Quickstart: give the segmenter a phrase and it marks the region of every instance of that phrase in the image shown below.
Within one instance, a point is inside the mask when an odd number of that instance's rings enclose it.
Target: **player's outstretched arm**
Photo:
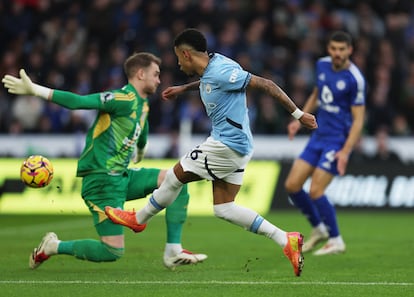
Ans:
[[[77,109],[98,109],[102,105],[101,103],[100,94],[93,94],[81,96],[71,92],[56,90],[33,83],[26,73],[24,69],[21,69],[19,73],[20,74],[20,78],[9,75],[5,75],[2,80],[5,88],[7,88],[9,93],[20,95],[31,95],[40,97],[44,99],[49,100],[59,105],[72,110]]]
[[[163,91],[162,91],[161,95],[164,100],[167,100],[176,99],[178,95],[184,92],[184,86],[171,86],[173,87],[168,87]]]
[[[166,88],[161,94],[163,99],[165,100],[176,99],[178,95],[186,91],[197,90],[199,86],[200,82],[199,80],[190,83],[178,86],[174,86]]]
[[[254,75],[253,74],[249,83],[249,87],[261,90],[268,94],[280,102],[284,107],[295,119],[299,120],[302,125],[309,129],[317,129],[317,123],[315,118],[311,113],[301,111],[285,92],[277,85],[273,81]]]
[[[9,93],[20,95],[32,95],[40,97],[46,99],[50,99],[52,91],[52,89],[33,83],[26,73],[24,69],[19,70],[20,79],[11,75],[5,75],[2,80],[5,88],[7,88]]]

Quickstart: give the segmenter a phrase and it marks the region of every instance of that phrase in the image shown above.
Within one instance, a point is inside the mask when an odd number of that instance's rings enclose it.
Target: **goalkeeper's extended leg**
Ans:
[[[86,260],[94,262],[108,262],[118,260],[124,253],[124,248],[114,248],[98,240],[91,239],[87,239],[67,241],[60,241],[55,233],[49,231],[43,238],[39,245],[31,254],[29,260],[29,268],[35,269],[45,261],[49,259],[52,255],[63,254],[75,256],[77,259]]]
[[[167,232],[167,241],[163,258],[164,264],[167,268],[174,269],[176,266],[192,264],[196,264],[203,261],[207,258],[207,255],[194,253],[191,252],[182,248],[182,230],[187,217],[188,204],[189,200],[189,196],[187,188],[187,185],[184,185],[176,200],[171,205],[166,208],[166,216],[165,216]]]
[[[167,240],[164,252],[163,261],[165,266],[169,268],[174,268],[177,266],[187,264],[194,264],[204,260],[208,257],[203,254],[196,254],[185,250],[182,246],[182,232],[187,216],[189,197],[188,189],[187,185],[182,185],[181,189],[178,193],[176,200],[166,208],[166,213],[165,217],[166,223],[166,238]],[[130,169],[128,175],[130,180],[128,186],[127,201],[142,198],[143,198],[157,189],[165,177],[167,170],[163,170],[155,168],[140,168],[138,169]],[[138,224],[134,212],[122,211],[122,220],[121,224],[130,228],[136,232],[141,232],[146,225]],[[119,213],[119,210],[109,210],[110,215],[112,212]],[[116,215],[111,217],[116,219]]]

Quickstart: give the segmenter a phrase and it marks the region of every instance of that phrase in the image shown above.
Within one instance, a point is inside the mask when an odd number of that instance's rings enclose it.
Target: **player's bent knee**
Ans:
[[[309,196],[312,200],[316,200],[320,198],[322,195],[323,197],[324,192],[319,190],[317,191],[309,191]]]
[[[301,188],[301,185],[298,185],[294,182],[288,179],[285,180],[284,186],[287,192],[290,193],[294,193],[298,192]]]
[[[234,204],[234,202],[230,202],[230,203],[217,204],[213,206],[214,214],[215,216],[222,219],[230,221],[232,220],[233,211],[232,211]]]
[[[85,260],[93,262],[111,262],[115,261],[123,256],[124,252],[124,248],[117,248],[96,240],[78,240],[80,241],[75,241],[73,245],[73,249],[71,255],[73,255],[78,259]]]
[[[104,243],[102,243],[103,249],[101,256],[101,261],[104,262],[111,262],[115,261],[119,259],[124,255],[125,251],[125,249],[123,248],[116,248],[108,245]]]
[[[173,189],[177,190],[178,188],[180,191],[183,185],[180,181],[179,181],[174,172],[172,169],[169,169],[166,173],[165,177],[163,182],[169,185],[171,189]]]

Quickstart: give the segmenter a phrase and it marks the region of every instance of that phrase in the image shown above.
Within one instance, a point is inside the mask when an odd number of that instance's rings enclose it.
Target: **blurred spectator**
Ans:
[[[359,164],[363,164],[365,162],[371,161],[371,157],[365,152],[363,145],[363,139],[364,138],[360,137],[357,142],[350,156],[349,157],[349,163]]]
[[[355,16],[359,17],[358,18],[359,26],[359,32],[354,32],[354,36],[355,35],[369,36],[374,39],[383,38],[385,34],[385,24],[375,12],[371,6],[366,2],[361,1],[357,5],[357,12]]]
[[[44,129],[40,132],[45,133],[61,133],[65,132],[65,127],[69,126],[70,111],[62,107],[50,102],[45,102],[45,105],[42,111],[42,123],[41,128]]]
[[[126,59],[128,54],[127,49],[123,44],[117,44],[107,50],[110,51],[110,59],[109,63],[106,68],[107,68],[106,75],[105,75],[107,79],[104,83],[104,89],[117,89],[122,87],[125,83],[123,64]]]
[[[87,71],[89,74],[88,80],[90,84],[90,92],[96,92],[103,89],[104,74],[102,73],[104,67],[96,44],[93,43],[88,44],[84,55],[83,62],[83,71]]]
[[[48,72],[47,65],[49,63],[46,63],[44,57],[45,57],[42,52],[42,49],[33,49],[28,55],[27,60],[24,64],[30,65],[25,70],[30,73],[32,73],[40,80],[44,80],[46,76],[47,70]]]
[[[268,25],[266,19],[262,18],[257,18],[252,20],[247,29],[244,36],[245,36],[243,46],[244,50],[249,58],[250,64],[248,70],[252,72],[257,74],[262,72],[264,68],[264,64],[265,60],[261,59],[263,55],[267,56],[270,52],[270,46],[264,42],[264,36],[265,30]]]
[[[20,123],[21,127],[24,132],[33,132],[37,125],[43,109],[44,100],[37,97],[31,96],[19,96],[14,99],[12,106],[12,118]]]
[[[74,63],[78,64],[82,61],[80,60],[85,42],[86,34],[85,29],[81,25],[76,17],[69,17],[63,24],[65,29],[59,37],[57,47],[57,51],[62,53],[69,63]]]
[[[392,126],[392,133],[390,133],[394,136],[407,136],[411,135],[412,131],[410,129],[406,116],[400,113],[399,113],[394,116]]]
[[[169,147],[165,153],[163,157],[165,158],[174,159],[179,158],[180,156],[179,137],[179,133],[175,130],[170,133],[169,132],[170,140],[169,144],[170,143]]]
[[[237,19],[226,19],[221,30],[219,31],[218,36],[218,41],[216,51],[230,57],[235,57],[239,53],[241,44],[240,45],[242,31],[239,23]]]
[[[265,94],[260,96],[258,100],[258,112],[254,131],[258,134],[278,134],[283,133],[286,128],[286,112],[282,109],[275,103],[273,98]]]
[[[132,44],[135,39],[137,34],[143,29],[142,26],[143,23],[142,18],[142,14],[140,8],[142,0],[126,0],[128,1],[123,1],[116,11],[114,17],[114,26],[118,36],[120,35],[122,42],[128,45]]]
[[[205,0],[196,2],[192,16],[193,20],[192,21],[194,27],[198,27],[202,24],[211,24],[213,31],[218,31],[221,24],[222,9],[216,4],[217,0]],[[211,40],[208,39],[208,36],[206,36],[207,40],[207,44],[211,45]]]
[[[44,48],[45,53],[43,54],[52,54],[54,50],[62,30],[63,30],[62,25],[62,20],[59,16],[55,15],[53,16],[41,23],[39,29],[42,37],[42,41]]]
[[[98,45],[98,49],[100,49],[100,55],[102,56],[106,55],[106,52],[108,48],[116,38],[116,32],[114,24],[114,15],[115,7],[114,1],[110,0],[91,0],[92,3],[87,11],[87,17],[86,15],[87,23],[86,25],[88,38],[90,42],[96,42]]]
[[[3,13],[0,19],[2,30],[2,34],[4,34],[4,40],[11,44],[18,44],[26,41],[29,33],[32,29],[31,24],[33,19],[33,15],[31,10],[27,9],[22,1],[10,1],[6,4],[4,0],[5,9],[1,12]],[[13,48],[16,50],[19,48],[15,47]]]
[[[375,82],[368,98],[368,106],[367,110],[368,120],[368,131],[371,135],[374,134],[378,127],[383,126],[390,127],[392,122],[393,112],[393,108],[389,101],[392,95],[391,90],[391,80],[389,72],[385,66],[379,66],[375,71]]]
[[[5,51],[0,60],[0,74],[2,78],[5,74],[17,75],[19,71],[19,68],[18,53],[15,52],[11,50],[6,50],[8,51]]]
[[[375,134],[376,146],[376,151],[374,155],[372,156],[371,161],[376,162],[385,162],[402,163],[402,161],[396,152],[395,152],[390,148],[389,141],[389,132],[387,127],[384,126],[379,128],[378,129]]]
[[[412,53],[413,57],[413,61],[408,65],[407,75],[402,83],[402,94],[399,101],[399,105],[401,112],[405,115],[412,132],[414,128],[414,47]]]
[[[8,95],[7,97],[6,92],[4,89],[0,89],[0,133],[5,133],[7,132],[12,121],[12,116],[10,113],[11,106],[12,102],[10,101]]]
[[[203,106],[201,100],[198,99],[198,94],[193,91],[187,100],[182,100],[180,107],[180,111],[179,118],[185,120],[189,120],[192,124],[192,133],[197,134],[204,134],[208,133],[211,129],[211,124],[210,120],[206,114]]]

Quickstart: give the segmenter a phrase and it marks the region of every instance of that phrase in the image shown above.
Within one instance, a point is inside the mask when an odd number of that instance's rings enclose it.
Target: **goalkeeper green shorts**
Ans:
[[[93,217],[94,224],[98,234],[101,236],[118,235],[122,235],[124,230],[123,226],[114,223],[108,219],[104,212],[105,206],[109,206],[123,209],[125,201],[142,198],[153,192],[157,187],[157,182],[160,169],[150,168],[131,168],[122,175],[115,176],[106,174],[91,174],[83,177],[82,186],[82,196]]]

